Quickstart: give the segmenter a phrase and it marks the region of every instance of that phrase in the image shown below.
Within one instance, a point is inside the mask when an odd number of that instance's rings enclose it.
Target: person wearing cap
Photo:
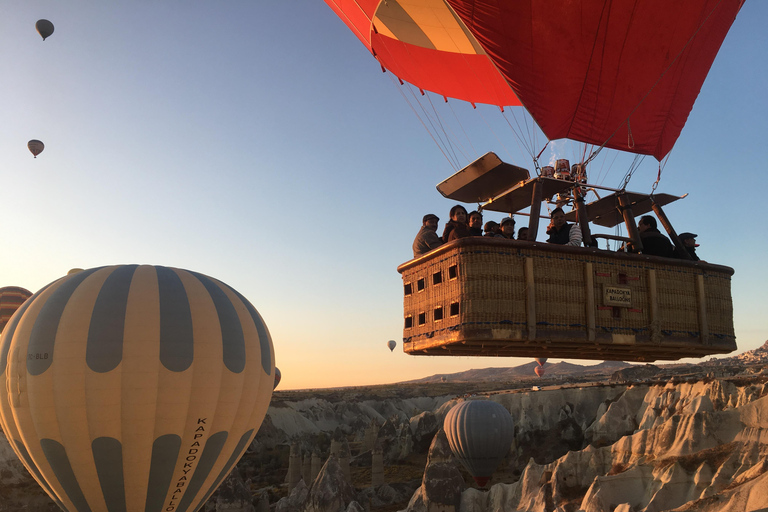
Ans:
[[[582,246],[582,235],[581,230],[578,224],[567,224],[564,212],[562,208],[556,207],[550,215],[551,221],[545,232],[550,235],[547,241],[549,243],[572,246]]]
[[[460,205],[456,205],[450,209],[450,220],[446,223],[442,237],[442,240],[447,243],[448,242],[456,239],[470,236],[467,220],[468,215],[466,209]]]
[[[436,233],[438,226],[439,218],[433,214],[428,214],[423,217],[422,226],[415,238],[412,246],[414,258],[426,253],[438,247],[443,243],[439,236]]]
[[[693,261],[700,261],[700,259],[696,253],[696,248],[700,245],[696,243],[696,239],[698,235],[688,232],[684,232],[679,234],[679,238],[688,253]],[[675,250],[675,254],[678,258],[682,257],[679,252],[677,248]]]
[[[471,211],[468,216],[468,224],[470,236],[483,236],[483,226],[482,222],[483,218],[481,213],[477,211]]]
[[[505,238],[510,239],[515,239],[515,219],[511,217],[507,217],[501,220],[500,229],[501,233]]]

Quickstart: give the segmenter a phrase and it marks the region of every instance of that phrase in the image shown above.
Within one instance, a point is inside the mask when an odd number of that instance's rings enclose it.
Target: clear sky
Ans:
[[[391,78],[322,0],[252,1],[150,0],[102,1],[2,0],[0,4],[0,189],[3,199],[0,286],[17,285],[34,291],[73,269],[121,263],[159,264],[195,270],[220,279],[242,292],[262,314],[271,332],[285,389],[389,383],[473,368],[519,365],[524,359],[411,357],[402,353],[402,285],[396,267],[411,257],[411,244],[425,213],[434,212],[446,221],[453,202],[441,198],[434,185],[489,150],[506,161],[532,169],[506,119],[532,122],[518,109],[509,109],[505,119],[496,107],[472,109],[466,102],[418,98]],[[664,209],[679,231],[697,232],[701,258],[733,267],[734,316],[739,352],[756,348],[768,338],[765,198],[768,193],[768,30],[768,1],[752,0],[745,5],[725,41],[662,175],[659,191],[690,196]],[[591,167],[591,180],[618,187],[629,164],[613,151]],[[432,105],[454,140],[444,154],[414,112]],[[659,165],[649,156],[635,174],[628,189],[649,193]],[[43,43],[33,25],[42,17],[55,23],[55,33]],[[557,156],[575,159],[577,146],[560,141],[554,145]],[[25,145],[30,138],[43,140],[46,150],[34,160]],[[532,144],[539,151],[547,139],[539,133]],[[389,338],[399,342],[392,354],[385,345]],[[490,212],[485,219],[501,220],[502,215]],[[548,148],[541,159],[556,157]]]

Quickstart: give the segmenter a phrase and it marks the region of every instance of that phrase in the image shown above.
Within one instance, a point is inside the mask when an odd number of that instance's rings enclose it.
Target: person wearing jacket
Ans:
[[[550,236],[547,242],[555,244],[573,246],[581,246],[582,242],[582,235],[580,227],[576,224],[567,224],[564,212],[559,206],[551,212],[551,221],[546,231]]]
[[[467,225],[467,213],[465,208],[460,205],[456,205],[450,209],[450,219],[445,226],[442,238],[443,242],[447,242],[459,238],[470,236],[469,229]]]
[[[415,258],[430,251],[435,248],[439,247],[443,242],[436,233],[438,226],[439,218],[433,214],[428,214],[423,217],[422,226],[415,238],[412,246],[414,257]]]

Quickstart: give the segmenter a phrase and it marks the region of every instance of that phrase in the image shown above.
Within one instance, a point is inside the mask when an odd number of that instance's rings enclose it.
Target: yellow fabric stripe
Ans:
[[[11,433],[27,447],[30,457],[43,475],[51,474],[51,468],[41,449],[36,425],[33,421],[30,409],[26,368],[27,352],[29,336],[42,306],[47,299],[58,287],[62,283],[54,283],[40,295],[38,299],[25,313],[23,321],[19,323],[15,335],[15,343],[11,348],[8,358],[7,378],[10,379],[8,393],[10,403],[9,410],[14,425]],[[72,503],[65,499],[66,495],[57,481],[49,482],[50,486],[64,504],[71,507]],[[56,432],[54,439],[59,440],[57,419],[54,414],[51,420],[45,427],[48,432]],[[37,384],[43,387],[51,388],[50,382],[47,386],[43,379],[52,380],[52,372],[49,371],[38,377]],[[53,410],[53,404],[49,402],[48,407]],[[6,422],[11,429],[10,421]]]
[[[46,401],[53,398],[55,410],[48,403],[30,404],[33,415],[43,418],[53,414],[58,418],[60,442],[65,448],[71,466],[85,498],[93,510],[106,509],[94,462],[91,443],[93,439],[90,422],[98,422],[99,412],[88,403],[104,403],[103,391],[97,394],[87,387],[86,343],[94,305],[104,281],[117,267],[108,267],[96,271],[80,284],[72,294],[62,313],[56,338],[52,364],[49,370],[38,376],[29,376],[31,397],[33,382],[51,372],[53,379],[46,384],[53,386],[49,391],[36,391],[35,396]],[[38,426],[38,437],[56,439],[56,431],[49,433]],[[108,416],[119,410],[119,405],[106,412]],[[113,376],[107,385],[111,387],[115,381]]]
[[[181,449],[165,502],[178,504],[192,474],[198,465],[205,443],[215,431],[212,428],[216,414],[221,382],[221,376],[224,369],[221,330],[217,312],[214,304],[203,284],[188,272],[174,269],[181,280],[189,299],[193,326],[194,348],[194,359],[190,368],[181,373],[190,375],[186,387],[176,388],[176,396],[188,394],[190,399],[185,410],[179,414],[179,419],[183,421],[183,430],[172,432],[181,434]]]
[[[384,3],[378,8],[374,19],[374,23],[378,32],[389,37],[397,39],[396,33],[412,33],[419,32],[426,36],[435,48],[440,51],[469,54],[481,53],[469,38],[466,30],[462,23],[455,17],[443,0],[397,0],[397,4],[409,16],[404,18],[397,15],[400,10],[392,8],[386,8]],[[404,40],[403,42],[414,44],[420,44],[415,41]]]
[[[150,469],[152,446],[154,441],[158,394],[158,384],[161,365],[159,357],[160,331],[158,281],[154,267],[144,265],[137,268],[132,281],[126,309],[125,335],[123,348],[122,379],[119,390],[122,394],[121,430],[121,440],[123,447],[123,457],[126,505],[128,510],[143,510],[146,502],[147,482]]]

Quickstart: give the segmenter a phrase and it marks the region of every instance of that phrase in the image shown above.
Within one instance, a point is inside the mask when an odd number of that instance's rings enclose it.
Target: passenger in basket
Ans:
[[[445,226],[442,238],[444,242],[447,242],[459,238],[470,236],[469,229],[467,225],[467,213],[465,208],[459,204],[450,209],[450,219]]]
[[[638,229],[640,233],[640,238],[643,247],[642,254],[668,257],[674,257],[674,248],[670,240],[657,229],[657,222],[655,218],[649,215],[646,215],[641,217],[638,223]]]
[[[514,218],[510,217],[505,217],[501,222],[501,233],[505,238],[510,239],[514,239],[515,229],[515,222]]]
[[[696,247],[700,246],[696,242],[696,238],[698,235],[688,232],[684,232],[679,235],[680,240],[693,261],[700,261],[700,259],[696,253]],[[682,259],[682,255],[680,255],[676,247],[675,250],[675,256]]]
[[[550,235],[547,241],[549,243],[572,246],[581,246],[582,242],[582,235],[580,227],[576,224],[567,224],[564,212],[559,206],[551,212],[551,221],[545,233]]]
[[[415,258],[435,248],[439,247],[443,243],[436,233],[438,226],[439,218],[433,214],[428,214],[423,217],[423,224],[416,237],[413,243],[413,253]]]
[[[483,231],[482,214],[477,211],[471,211],[468,216],[468,221],[469,231],[471,236],[483,236]]]
[[[527,227],[521,227],[518,231],[517,239],[521,241],[527,241],[528,239],[528,232],[529,228]]]
[[[489,221],[485,223],[484,229],[485,233],[484,236],[492,238],[495,237],[504,237],[499,233],[500,228],[499,224],[494,221]]]

